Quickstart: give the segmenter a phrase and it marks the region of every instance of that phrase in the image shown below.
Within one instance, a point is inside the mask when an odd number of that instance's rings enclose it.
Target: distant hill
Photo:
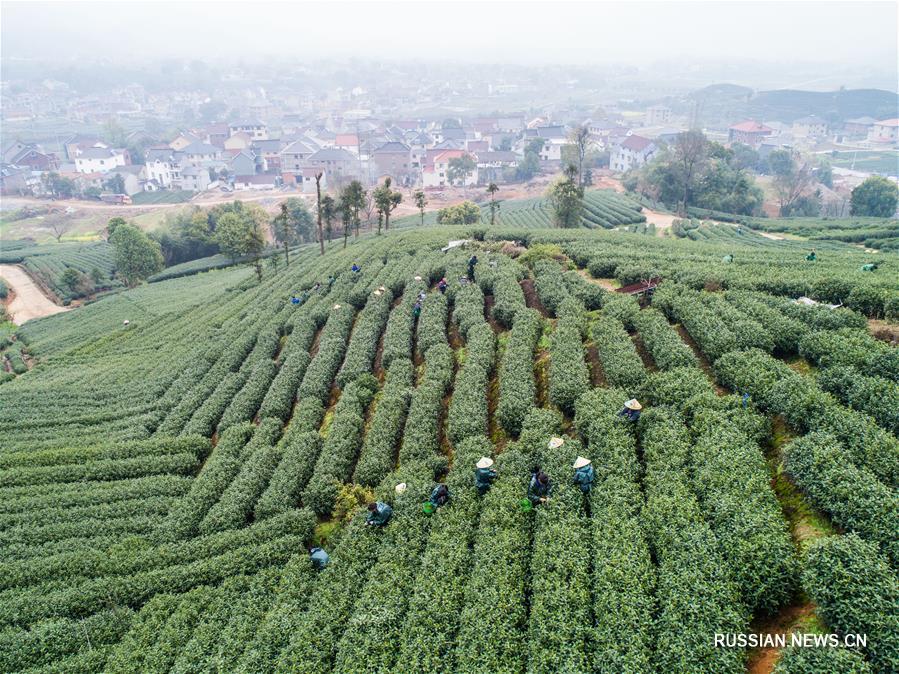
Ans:
[[[868,116],[880,119],[896,117],[899,106],[899,95],[890,91],[875,89],[858,89],[829,92],[817,92],[793,90],[777,90],[760,92],[748,102],[747,116],[779,121],[788,123],[805,116],[814,115],[833,121],[837,121],[859,117]]]
[[[750,88],[722,82],[699,89],[689,95],[697,120],[703,125],[725,127],[739,119],[748,118],[789,123],[804,116],[815,115],[834,122],[857,117],[868,116],[880,119],[899,116],[899,96],[893,92],[877,89],[842,90],[830,92],[818,92],[787,89],[755,92]]]

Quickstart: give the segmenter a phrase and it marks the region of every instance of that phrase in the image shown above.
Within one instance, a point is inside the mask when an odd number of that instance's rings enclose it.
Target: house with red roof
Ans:
[[[610,168],[615,171],[624,172],[641,166],[648,162],[658,150],[657,145],[650,139],[636,135],[629,135],[613,148],[610,158]]]
[[[359,137],[355,134],[342,134],[338,133],[335,137],[333,147],[342,149],[357,155],[359,151]]]
[[[449,173],[450,161],[470,155],[466,151],[458,149],[448,149],[441,152],[425,165],[422,171],[422,183],[423,187],[444,187],[450,185]],[[475,185],[478,181],[478,172],[476,167],[468,174],[462,182],[463,185]]]
[[[752,120],[747,120],[729,127],[728,134],[728,141],[731,143],[741,143],[756,148],[760,145],[763,140],[774,133],[773,129],[759,122]]]

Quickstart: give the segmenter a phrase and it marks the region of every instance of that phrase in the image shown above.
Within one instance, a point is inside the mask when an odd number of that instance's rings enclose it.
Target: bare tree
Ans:
[[[591,149],[593,142],[590,136],[589,129],[583,125],[578,125],[573,129],[569,135],[569,141],[575,148],[577,163],[578,184],[583,186],[583,168],[587,152]]]
[[[773,178],[772,185],[779,201],[781,215],[787,215],[791,207],[799,198],[803,196],[815,181],[812,167],[806,161],[799,165],[793,160],[788,169],[780,172]]]
[[[708,142],[702,132],[697,130],[691,130],[678,134],[674,144],[674,152],[675,162],[678,167],[683,186],[683,194],[680,215],[685,215],[690,191],[697,176],[708,158]]]
[[[324,255],[325,251],[324,244],[324,238],[322,220],[322,207],[321,184],[321,179],[324,174],[320,171],[315,174],[315,178],[317,195],[317,221],[320,245],[321,255]]]
[[[71,220],[63,215],[58,213],[53,213],[47,215],[44,219],[44,225],[51,230],[58,243],[60,242],[62,237],[72,228],[73,224]]]

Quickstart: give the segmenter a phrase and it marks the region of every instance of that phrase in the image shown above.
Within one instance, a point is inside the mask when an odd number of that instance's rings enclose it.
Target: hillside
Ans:
[[[792,629],[868,635],[865,648],[773,649],[789,671],[894,671],[899,667],[896,488],[899,483],[899,349],[869,336],[866,316],[899,317],[899,256],[885,252],[875,273],[860,271],[871,255],[836,242],[809,263],[806,242],[775,241],[725,225],[696,240],[608,230],[598,220],[646,230],[638,210],[602,195],[590,209],[596,228],[549,229],[539,200],[502,211],[502,226],[404,228],[330,244],[324,257],[313,244],[293,253],[289,268],[266,269],[262,282],[241,265],[152,283],[22,326],[0,346],[5,363],[24,349],[28,366],[0,378],[0,670],[7,672],[575,672],[598,671],[743,673],[762,653],[741,646],[716,648],[709,635]],[[554,485],[546,502],[530,506],[528,483],[538,464]],[[493,456],[498,477],[480,496],[474,485],[474,462]],[[573,481],[573,463],[580,455],[593,461],[593,487],[584,493]],[[391,504],[394,514],[383,528],[365,525],[369,500]],[[650,301],[609,290],[661,277]],[[428,515],[423,507],[438,482],[449,486],[450,502]],[[318,544],[331,556],[325,571],[314,570],[306,548]],[[630,397],[642,401],[643,415],[631,424],[618,414]],[[835,310],[791,302],[799,294],[846,306]],[[455,239],[468,239],[466,247],[440,251]],[[474,282],[462,281],[475,253]]]

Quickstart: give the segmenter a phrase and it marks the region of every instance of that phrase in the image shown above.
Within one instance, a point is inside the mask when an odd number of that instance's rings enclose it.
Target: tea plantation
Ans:
[[[537,202],[503,210],[498,227],[411,227],[330,246],[326,255],[306,245],[258,282],[251,268],[235,267],[155,282],[21,327],[0,353],[26,352],[30,364],[0,386],[0,672],[571,672],[745,673],[757,651],[715,646],[714,636],[783,629],[868,637],[860,647],[782,649],[773,668],[778,673],[899,671],[899,349],[868,332],[869,318],[899,320],[899,256],[882,251],[876,271],[861,271],[872,255],[835,242],[807,261],[808,245],[713,228],[702,236],[661,238],[608,230],[644,217],[621,200],[588,198],[588,229],[550,230],[546,207]],[[533,468],[539,465],[552,484],[547,500],[532,507],[526,497]],[[475,462],[491,456],[497,478],[482,494],[474,487]],[[572,480],[578,456],[590,458],[596,477],[586,493]],[[393,515],[383,527],[367,526],[369,500],[390,504]],[[430,514],[424,506],[437,483],[448,486],[450,501]],[[661,278],[648,298],[611,289]],[[308,551],[314,544],[331,556],[325,570],[315,569]],[[632,397],[643,403],[638,422],[619,413]],[[440,251],[454,239],[469,239],[465,247]]]

